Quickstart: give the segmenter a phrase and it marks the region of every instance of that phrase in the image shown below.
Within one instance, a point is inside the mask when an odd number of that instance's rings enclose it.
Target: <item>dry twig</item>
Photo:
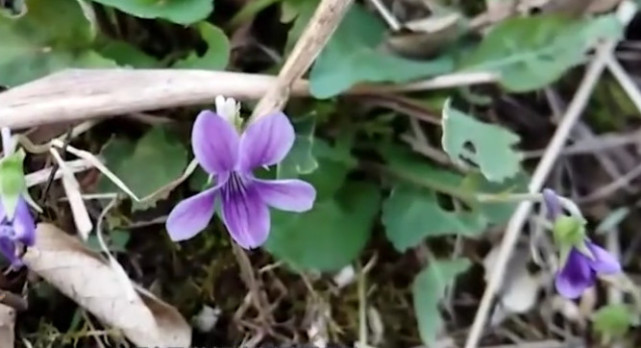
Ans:
[[[20,128],[90,119],[176,107],[209,104],[220,94],[242,100],[254,100],[262,97],[276,82],[277,78],[273,76],[232,72],[221,72],[194,70],[148,69],[134,70],[130,69],[73,69],[60,72],[9,90],[0,94],[0,127]],[[437,89],[476,84],[491,83],[497,81],[494,74],[483,72],[471,72],[450,74],[402,85],[357,85],[345,94],[357,95],[395,92],[406,92]],[[292,96],[309,96],[308,81],[296,80],[287,87]]]

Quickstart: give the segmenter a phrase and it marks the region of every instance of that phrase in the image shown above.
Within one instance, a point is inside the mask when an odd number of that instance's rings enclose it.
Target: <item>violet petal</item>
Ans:
[[[587,257],[576,250],[572,249],[564,266],[557,275],[555,281],[555,285],[558,292],[564,297],[570,299],[578,298],[585,290],[594,284],[596,275],[595,274],[590,267]]]
[[[225,173],[233,170],[238,160],[239,142],[239,135],[235,128],[222,117],[211,111],[207,110],[203,110],[197,117],[193,126],[192,137],[192,145],[195,157],[204,170],[211,174]]]
[[[35,242],[35,230],[36,228],[33,216],[32,216],[30,211],[26,202],[23,198],[19,198],[12,225],[14,229],[15,234],[15,238],[25,245],[28,246],[32,246]]]
[[[253,185],[261,199],[270,206],[280,210],[295,212],[303,212],[311,209],[313,205],[316,195],[316,189],[310,184],[301,180],[294,179],[290,180],[274,180],[268,181],[264,180],[254,179]]]
[[[546,212],[547,218],[553,221],[560,216],[563,212],[560,201],[555,191],[547,188],[542,191],[543,198],[543,202],[546,208]]]
[[[230,234],[237,244],[246,249],[253,249],[263,244],[267,239],[269,233],[270,223],[270,219],[269,210],[267,206],[258,195],[252,186],[248,186],[239,191],[232,191],[233,188],[223,187],[221,192],[222,202],[222,212],[223,220],[228,229]]]
[[[0,236],[0,251],[11,264],[13,267],[22,265],[22,261],[16,255],[16,250],[14,241],[8,236]]]
[[[214,187],[181,201],[170,213],[166,223],[166,227],[172,241],[180,241],[190,239],[206,228],[213,216],[215,209],[214,210],[215,199],[218,189]]]
[[[589,264],[592,269],[598,273],[608,274],[612,274],[621,272],[621,266],[618,260],[610,253],[606,250],[595,244],[590,242],[586,242],[587,246],[592,253],[595,259],[588,259]]]
[[[280,112],[278,112],[260,118],[248,126],[242,134],[240,142],[240,170],[244,172],[248,172],[255,168],[272,165],[278,163],[284,158],[291,148],[294,142],[295,137],[294,128],[286,115]]]

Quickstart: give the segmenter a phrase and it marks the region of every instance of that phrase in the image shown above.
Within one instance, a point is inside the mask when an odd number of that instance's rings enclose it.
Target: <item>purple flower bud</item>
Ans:
[[[556,220],[559,216],[563,214],[563,212],[559,198],[555,191],[547,188],[542,191],[543,199],[543,203],[546,209],[547,218],[552,221]]]
[[[597,274],[613,274],[621,272],[621,266],[617,259],[606,250],[591,242],[586,241],[585,245],[594,258],[591,258],[574,248],[571,249],[565,264],[556,276],[555,285],[558,292],[563,296],[569,299],[573,299],[577,298],[587,289],[593,286],[596,280]]]
[[[316,193],[313,186],[301,180],[262,180],[255,177],[252,173],[254,169],[279,163],[293,146],[295,135],[293,127],[286,115],[279,112],[265,116],[250,124],[240,136],[232,124],[218,114],[205,110],[199,114],[194,124],[192,134],[192,145],[195,156],[202,168],[208,173],[216,178],[216,186],[180,202],[169,215],[166,226],[172,240],[179,241],[191,238],[207,227],[214,213],[215,201],[220,200],[223,221],[235,241],[245,249],[257,248],[267,240],[270,227],[269,207],[287,211],[303,212],[312,208]]]
[[[32,246],[35,241],[35,222],[24,199],[21,197],[18,202],[13,220],[8,220],[4,207],[0,206],[0,252],[11,262],[12,266],[17,267],[21,266],[22,262],[17,255],[18,245]]]

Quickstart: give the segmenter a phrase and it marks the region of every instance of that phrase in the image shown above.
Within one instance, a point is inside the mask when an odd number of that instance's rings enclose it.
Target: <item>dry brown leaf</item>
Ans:
[[[15,346],[14,342],[15,338],[14,330],[16,313],[14,309],[10,307],[0,303],[0,347],[13,347]]]
[[[541,6],[541,11],[549,13],[562,13],[567,15],[578,16],[587,12],[592,5],[593,4],[602,2],[604,0],[555,0],[547,2],[544,6]]]
[[[36,273],[64,294],[72,299],[107,325],[122,330],[123,334],[137,346],[169,346],[186,347],[191,344],[191,328],[175,308],[155,297],[147,291],[135,287],[132,282],[125,278],[98,254],[89,250],[76,238],[67,234],[52,224],[39,223],[36,232],[36,244],[27,251],[23,259],[28,268]]]
[[[614,10],[616,6],[618,6],[621,1],[623,0],[600,0],[598,1],[592,1],[588,7],[586,12],[595,14],[608,12]]]
[[[499,21],[512,15],[516,12],[517,0],[486,0],[487,15],[489,20],[493,22]]]
[[[528,271],[527,264],[529,260],[529,250],[523,245],[518,245],[510,260],[509,266],[505,272],[498,296],[500,306],[497,306],[495,311],[492,316],[492,323],[496,325],[503,321],[508,315],[525,313],[533,309],[537,302],[538,292],[541,287],[543,279],[542,275],[536,275],[532,274]],[[495,246],[485,258],[483,263],[485,270],[485,278],[486,282],[490,279],[492,270],[494,269],[500,246]]]
[[[454,40],[459,34],[459,23],[461,19],[461,15],[457,13],[453,13],[442,16],[436,16],[410,21],[403,25],[405,32],[396,33],[386,39],[386,43],[392,50],[406,56],[416,58],[427,58],[433,55],[448,43]]]

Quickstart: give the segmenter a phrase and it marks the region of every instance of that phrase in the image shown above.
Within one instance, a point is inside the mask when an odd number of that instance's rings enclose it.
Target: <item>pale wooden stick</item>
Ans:
[[[73,69],[58,73],[12,89],[0,94],[0,127],[21,128],[57,122],[75,121],[115,115],[174,107],[212,103],[216,95],[224,95],[240,99],[259,99],[277,80],[273,76],[238,73],[192,70],[146,69],[139,70],[123,69],[89,70],[77,70]],[[298,81],[291,86],[293,92],[299,95],[306,95],[308,90],[306,81]]]
[[[318,6],[314,14],[292,51],[277,77],[276,83],[271,86],[255,107],[251,119],[282,109],[286,103],[295,84],[310,67],[340,23],[353,1],[354,0],[324,0]]]
[[[73,69],[60,72],[9,90],[0,94],[0,127],[6,126],[14,129],[56,123],[72,122],[153,110],[194,105],[210,104],[218,94],[243,100],[255,100],[261,98],[276,81],[275,76],[229,72],[221,72],[175,69],[140,70],[122,69]],[[462,72],[444,75],[429,79],[400,85],[374,84],[361,84],[344,93],[350,95],[366,95],[384,93],[395,93],[439,89],[496,82],[497,78],[494,74],[483,72]],[[291,96],[303,97],[309,96],[308,81],[298,80],[290,86]]]

